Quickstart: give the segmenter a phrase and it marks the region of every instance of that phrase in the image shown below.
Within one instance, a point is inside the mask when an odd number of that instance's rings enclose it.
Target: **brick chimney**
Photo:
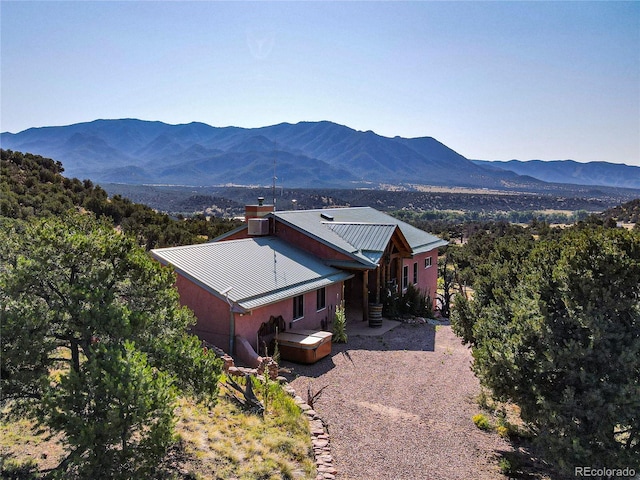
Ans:
[[[260,218],[265,216],[270,213],[274,212],[274,205],[264,204],[264,197],[258,197],[258,205],[245,205],[245,222],[247,222],[252,218]]]

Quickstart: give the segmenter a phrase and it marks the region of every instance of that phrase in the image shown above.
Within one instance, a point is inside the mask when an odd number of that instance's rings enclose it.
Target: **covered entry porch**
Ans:
[[[394,294],[402,293],[401,289],[405,286],[406,282],[403,278],[403,258],[410,258],[410,254],[406,251],[400,251],[392,241],[380,257],[377,266],[372,269],[352,269],[348,271],[354,276],[345,282],[345,290],[344,294],[346,311],[348,319],[364,321],[369,321],[372,306],[381,306],[387,297]]]

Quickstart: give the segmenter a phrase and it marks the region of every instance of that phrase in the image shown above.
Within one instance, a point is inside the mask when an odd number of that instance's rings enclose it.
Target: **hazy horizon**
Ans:
[[[35,127],[67,125],[100,119],[136,118],[173,124],[200,122],[217,127],[234,126],[252,128],[283,123],[325,120],[388,137],[433,137],[468,158],[487,160],[548,160],[603,161],[640,166],[640,2],[110,2],[1,2],[1,101],[0,130],[14,133]]]

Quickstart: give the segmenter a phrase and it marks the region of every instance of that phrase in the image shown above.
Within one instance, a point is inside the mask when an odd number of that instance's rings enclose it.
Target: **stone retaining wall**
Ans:
[[[314,454],[318,471],[316,480],[332,480],[336,478],[337,472],[333,465],[333,460],[330,447],[330,438],[324,422],[319,416],[296,392],[288,383],[283,385],[284,390],[292,396],[295,402],[301,409],[304,415],[308,417]]]
[[[324,422],[319,416],[295,391],[288,383],[286,378],[278,375],[279,366],[271,357],[263,357],[258,368],[236,367],[233,358],[217,347],[213,346],[206,346],[217,354],[224,362],[223,370],[228,375],[239,376],[254,375],[252,376],[262,375],[267,371],[271,379],[279,381],[282,385],[284,390],[292,397],[304,415],[308,418],[312,443],[317,470],[316,480],[332,480],[336,479],[337,471],[333,465],[333,458],[331,454],[329,433]]]

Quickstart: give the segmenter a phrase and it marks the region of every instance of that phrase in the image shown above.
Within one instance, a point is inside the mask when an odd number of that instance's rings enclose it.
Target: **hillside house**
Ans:
[[[194,311],[199,321],[193,331],[204,340],[232,352],[238,347],[259,351],[262,347],[258,334],[265,325],[277,318],[280,330],[329,329],[336,307],[344,300],[349,318],[367,320],[370,304],[380,304],[389,291],[402,292],[411,283],[434,299],[437,286],[437,250],[447,242],[370,207],[340,208],[276,212],[272,205],[265,205],[260,198],[258,204],[246,206],[244,225],[216,239],[210,243],[152,250],[152,255],[162,263],[172,265],[177,274],[177,286],[182,302]]]

